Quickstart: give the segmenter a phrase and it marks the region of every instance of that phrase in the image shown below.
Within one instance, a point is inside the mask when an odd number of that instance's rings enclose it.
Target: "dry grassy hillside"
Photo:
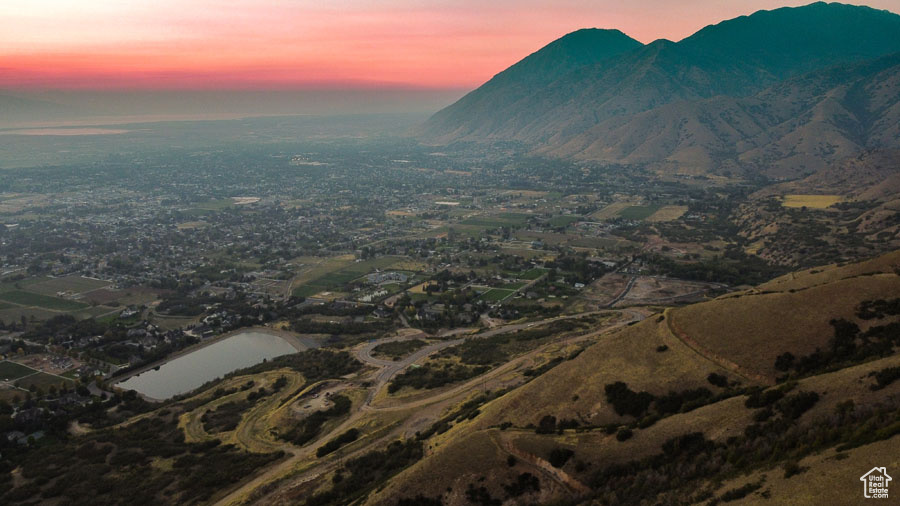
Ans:
[[[368,504],[396,504],[399,498],[440,498],[444,505],[462,505],[497,499],[509,504],[529,504],[571,500],[596,504],[615,504],[623,499],[614,490],[635,490],[636,482],[618,482],[617,476],[663,477],[690,473],[692,456],[674,456],[675,467],[661,467],[658,475],[628,467],[672,451],[672,441],[690,433],[701,433],[719,477],[693,476],[692,486],[676,491],[663,486],[656,500],[702,502],[735,494],[730,490],[750,484],[762,483],[745,495],[745,502],[764,501],[767,495],[780,505],[796,499],[804,504],[821,504],[829,490],[818,477],[810,483],[811,473],[836,479],[850,463],[854,482],[833,489],[851,499],[860,475],[874,464],[866,464],[866,452],[885,457],[897,449],[899,425],[893,405],[900,396],[900,380],[876,390],[874,373],[900,367],[900,355],[868,359],[859,364],[775,385],[774,357],[788,349],[799,355],[826,343],[833,332],[827,320],[842,316],[868,326],[893,322],[896,316],[860,321],[854,311],[862,300],[894,298],[900,293],[900,275],[896,271],[899,252],[852,265],[823,267],[784,276],[749,291],[655,315],[638,324],[611,332],[573,359],[564,362],[525,385],[481,406],[474,416],[456,420],[450,429],[429,439],[425,458],[389,481],[385,487],[369,497]],[[658,399],[668,393],[704,388],[721,397],[665,415],[639,418],[617,414],[604,387],[620,380],[635,392],[647,391]],[[546,415],[578,421],[579,428],[556,428],[548,432],[539,430]],[[818,453],[783,445],[805,440],[807,448],[824,438],[838,438]],[[784,464],[799,460],[801,476],[785,477]],[[752,397],[780,393],[776,400],[762,406],[750,404]],[[729,386],[713,386],[708,378],[711,372],[728,377]],[[791,416],[787,415],[803,396],[816,398]],[[841,441],[856,441],[836,459],[834,447]],[[728,453],[732,442],[754,450],[745,454]],[[748,475],[728,472],[729,465],[751,470]],[[784,437],[784,443],[765,442]],[[804,482],[799,492],[792,486]],[[897,464],[889,459],[881,466]]]
[[[709,440],[725,443],[729,438],[740,436],[753,421],[755,410],[745,406],[747,395],[740,395],[687,412],[667,417],[644,429],[636,429],[630,439],[622,441],[600,429],[584,431],[567,430],[559,434],[540,435],[532,429],[512,428],[504,430],[484,427],[480,418],[459,425],[435,442],[429,456],[396,477],[380,492],[370,497],[369,504],[394,504],[399,497],[440,497],[445,505],[468,505],[465,492],[469,485],[484,486],[492,497],[503,497],[506,489],[521,473],[528,472],[539,478],[542,490],[523,497],[519,504],[546,503],[554,500],[586,498],[594,474],[604,468],[659,454],[665,442],[684,434],[699,431]],[[804,458],[799,464],[811,467],[811,473],[784,480],[781,465],[774,463],[746,476],[737,477],[724,483],[702,482],[696,487],[708,490],[714,496],[766,476],[767,484],[747,500],[764,499],[758,494],[768,489],[774,504],[784,504],[798,498],[802,504],[823,504],[824,480],[814,478],[819,487],[803,485],[801,495],[796,497],[793,486],[807,481],[817,472],[834,478],[851,467],[855,479],[874,464],[856,473],[866,454],[889,456],[891,449],[896,453],[898,441],[897,437],[852,449],[847,463],[834,458],[834,449]],[[829,418],[852,398],[855,409],[876,406],[884,399],[900,395],[900,381],[873,392],[870,372],[900,365],[900,356],[894,356],[833,372],[801,380],[787,392],[817,392],[819,402],[797,419],[797,427],[809,427]],[[554,449],[570,449],[574,454],[559,470],[548,464]],[[842,486],[832,490],[849,498],[854,497],[852,487]],[[505,396],[484,407],[487,414],[503,405]],[[894,460],[886,460],[884,465],[891,466]],[[511,454],[516,464],[509,466]]]
[[[712,371],[749,384],[753,381],[733,374],[716,363],[698,354],[668,332],[665,323],[659,321],[659,316],[654,316],[638,324],[606,336],[602,341],[586,350],[575,359],[565,362],[529,383],[485,408],[477,421],[480,428],[509,421],[517,426],[537,424],[542,416],[549,414],[561,419],[577,419],[583,423],[597,425],[624,421],[625,417],[617,415],[605,399],[604,386],[621,380],[634,390],[645,390],[655,394],[664,394],[671,390],[710,386],[706,378]],[[667,347],[666,351],[656,351],[661,346]]]
[[[773,380],[778,374],[774,366],[777,357],[786,351],[798,356],[807,355],[827,346],[833,335],[833,328],[829,323],[834,317],[855,320],[855,309],[861,301],[892,298],[900,293],[900,276],[890,273],[845,279],[792,292],[760,293],[726,297],[705,303],[679,308],[670,312],[670,322],[672,329],[684,338],[694,341],[702,350],[740,365],[752,374],[758,374]]]

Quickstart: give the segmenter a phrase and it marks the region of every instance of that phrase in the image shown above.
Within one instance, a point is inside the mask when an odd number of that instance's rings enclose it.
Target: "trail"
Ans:
[[[769,385],[775,385],[775,380],[749,370],[738,364],[707,349],[698,343],[678,327],[674,320],[671,308],[667,308],[663,313],[666,321],[666,327],[672,337],[680,341],[686,346],[698,355],[722,368],[730,371],[748,381]]]
[[[495,444],[503,451],[533,466],[568,490],[573,496],[578,497],[590,493],[591,489],[586,485],[570,475],[560,468],[553,467],[549,462],[544,459],[515,447],[510,441],[506,441],[492,431],[489,436]]]
[[[379,368],[374,375],[376,380],[365,400],[349,417],[336,427],[300,448],[292,447],[288,458],[261,473],[216,501],[216,505],[224,506],[238,504],[260,487],[296,471],[296,466],[312,455],[315,449],[326,441],[356,425],[363,417],[379,412],[394,412],[420,408],[444,402],[482,387],[486,382],[514,369],[524,362],[545,351],[546,347],[558,344],[558,339],[509,361],[481,375],[451,389],[438,392],[423,398],[391,406],[374,406],[372,402],[393,376],[418,361],[438,351],[463,342],[468,339],[483,338],[545,324],[558,320],[576,318],[608,311],[590,312],[551,318],[542,321],[509,325],[465,337],[438,342],[420,349],[400,361],[387,361],[372,356],[372,350],[381,343],[426,336],[434,338],[423,333],[395,336],[377,340],[358,346],[354,351],[354,355],[365,364]],[[637,310],[620,311],[630,317],[608,326],[579,335],[566,338],[567,342],[575,343],[590,339],[618,328],[643,319],[645,315]],[[297,487],[333,470],[339,463],[331,459],[293,477],[290,485]],[[393,430],[350,453],[341,455],[341,459],[349,459],[369,451],[378,442],[394,436],[397,431]],[[578,485],[567,485],[579,490]]]

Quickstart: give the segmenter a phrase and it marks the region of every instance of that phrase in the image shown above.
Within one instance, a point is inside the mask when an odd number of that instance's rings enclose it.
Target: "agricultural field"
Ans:
[[[329,259],[314,268],[304,276],[307,280],[299,283],[292,291],[295,296],[309,297],[323,291],[333,290],[376,270],[384,270],[406,259],[399,257],[392,257],[386,256],[360,262],[354,262],[350,259]]]
[[[9,322],[19,322],[23,317],[27,320],[32,320],[39,321],[48,319],[59,314],[56,312],[34,307],[12,307],[12,308],[0,310],[0,321]]]
[[[14,362],[13,362],[6,360],[0,362],[0,381],[11,381],[39,372],[31,368]]]
[[[591,214],[590,218],[597,221],[609,220],[618,216],[621,211],[632,205],[631,202],[624,201],[622,202],[615,202],[608,205],[602,209]]]
[[[582,217],[578,216],[567,215],[553,216],[548,222],[550,226],[555,227],[566,227],[582,219]]]
[[[662,207],[646,219],[650,222],[662,222],[673,221],[679,218],[687,211],[688,207],[680,205],[667,205]]]
[[[33,306],[45,309],[61,311],[75,311],[86,308],[87,305],[79,302],[43,295],[22,290],[14,290],[0,293],[0,300],[23,306]]]
[[[92,291],[104,287],[109,286],[111,282],[79,276],[68,276],[60,278],[51,278],[28,285],[27,290],[42,295],[53,296],[60,292],[66,292],[75,294],[79,294]]]
[[[73,387],[75,383],[70,379],[52,374],[41,372],[26,377],[15,382],[19,388],[31,389],[31,387],[37,388],[45,390],[51,387],[58,387],[63,384],[65,384],[69,387]]]
[[[531,281],[539,278],[547,272],[547,269],[536,267],[525,271],[518,275],[519,279],[527,280]]]
[[[516,227],[523,226],[530,215],[515,213],[503,213],[498,215],[488,216],[475,216],[462,221],[460,224],[488,228],[511,227]]]
[[[661,209],[661,205],[655,205],[637,206],[630,206],[623,209],[618,213],[618,216],[624,219],[631,220],[643,220],[647,219]]]
[[[795,208],[799,208],[803,207],[815,209],[824,209],[833,205],[841,201],[842,197],[838,195],[814,195],[794,194],[784,195],[782,202],[783,207]]]

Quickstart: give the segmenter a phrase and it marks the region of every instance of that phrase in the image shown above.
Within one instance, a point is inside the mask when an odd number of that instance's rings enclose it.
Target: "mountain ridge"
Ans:
[[[640,119],[640,115],[665,107],[684,109],[679,118],[718,113],[710,110],[710,101],[731,102],[742,101],[741,107],[752,107],[751,99],[790,80],[800,94],[811,94],[822,69],[850,66],[854,68],[900,52],[900,15],[867,7],[820,3],[799,7],[763,11],[711,25],[678,42],[661,39],[592,63],[575,66],[562,76],[547,75],[540,86],[519,86],[512,77],[526,72],[529,66],[516,64],[454,104],[434,115],[415,132],[423,142],[441,144],[457,141],[513,140],[523,142],[542,154],[619,163],[661,162],[696,165],[701,173],[713,170],[731,150],[737,155],[766,143],[741,135],[723,134],[727,149],[698,146],[673,158],[657,154],[668,151],[664,143],[648,147],[646,156],[631,156],[631,148],[618,155],[603,144],[610,126]],[[727,170],[755,168],[755,161],[772,162],[762,153],[726,160]],[[822,123],[837,123],[851,111],[844,110],[851,100],[839,107],[817,113],[833,116]],[[524,62],[552,46],[557,50],[566,49],[558,40],[520,62]],[[855,156],[865,145],[852,149],[835,150],[837,154]],[[711,135],[707,131],[674,132],[682,136]],[[777,151],[806,150],[802,142],[792,147],[785,145]],[[900,146],[900,140],[891,139],[888,147]],[[895,88],[895,80],[889,79],[882,84]],[[825,164],[835,161],[837,155],[825,157]],[[789,156],[776,161],[790,164]],[[781,138],[791,138],[791,132],[784,132]],[[811,89],[799,90],[801,83]],[[885,117],[894,118],[892,109]]]

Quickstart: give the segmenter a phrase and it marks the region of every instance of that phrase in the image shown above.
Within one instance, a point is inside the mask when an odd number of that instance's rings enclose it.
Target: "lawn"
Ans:
[[[6,381],[13,380],[35,373],[37,371],[26,366],[5,360],[0,362],[0,380]]]
[[[493,302],[498,302],[503,300],[513,295],[516,292],[513,290],[497,288],[492,288],[480,296],[481,299],[486,301]]]
[[[82,303],[20,290],[14,290],[8,292],[0,293],[0,299],[20,305],[27,306],[34,306],[52,310],[68,311],[79,310],[88,306]]]
[[[643,220],[648,218],[659,210],[662,206],[653,204],[655,205],[641,206],[630,206],[624,209],[619,212],[619,217],[630,220]]]

